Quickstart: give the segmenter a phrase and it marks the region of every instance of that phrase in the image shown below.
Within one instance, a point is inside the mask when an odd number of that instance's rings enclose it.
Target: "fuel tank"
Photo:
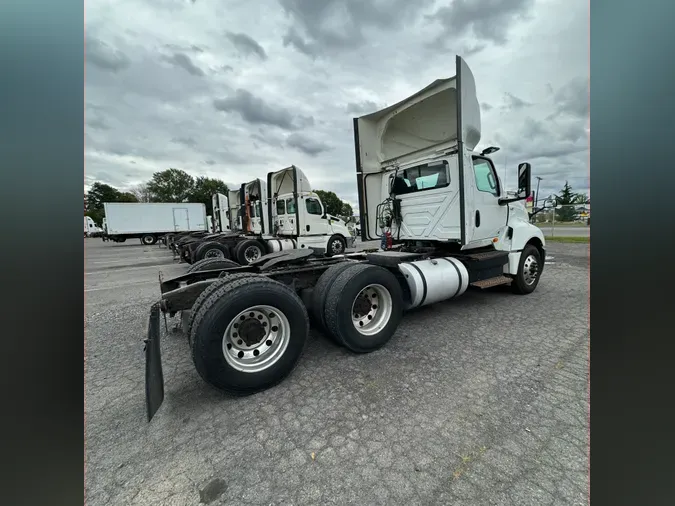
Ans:
[[[272,253],[289,250],[297,248],[297,243],[295,239],[268,239],[267,242],[269,252]]]
[[[457,259],[450,257],[440,257],[420,261],[399,263],[399,270],[404,276],[411,293],[411,303],[408,309],[419,307],[459,296],[465,292],[469,284],[469,275],[465,266]]]

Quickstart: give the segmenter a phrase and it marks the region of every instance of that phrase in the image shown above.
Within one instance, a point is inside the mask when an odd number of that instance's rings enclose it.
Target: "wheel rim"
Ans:
[[[342,252],[343,248],[342,242],[338,239],[335,239],[331,244],[332,251],[334,254],[338,254]]]
[[[523,267],[523,274],[524,282],[530,287],[537,279],[539,271],[538,261],[534,255],[529,255],[525,260]]]
[[[357,331],[363,335],[369,336],[376,334],[382,330],[388,323],[392,313],[392,298],[390,293],[384,286],[377,284],[371,284],[362,289],[356,297],[352,306],[352,322]]]
[[[237,315],[229,324],[224,334],[222,348],[224,356],[229,365],[242,372],[255,373],[265,370],[275,364],[283,355],[288,345],[290,336],[290,325],[286,316],[276,308],[264,305],[259,305],[248,308]]]
[[[218,249],[211,249],[207,250],[204,256],[204,258],[224,258],[224,255],[222,251]]]
[[[143,238],[143,242],[146,244],[150,244],[152,242],[152,238],[148,236],[146,236]]]
[[[246,248],[244,252],[244,256],[247,262],[250,263],[260,258],[261,256],[261,249],[256,246],[251,245]]]

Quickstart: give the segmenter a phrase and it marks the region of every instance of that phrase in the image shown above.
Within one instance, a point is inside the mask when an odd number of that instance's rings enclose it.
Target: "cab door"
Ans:
[[[314,197],[305,197],[301,198],[301,202],[304,202],[304,206],[297,211],[302,214],[304,219],[304,223],[301,223],[301,235],[330,235],[331,229],[328,218],[326,217],[324,208],[320,200]]]
[[[490,244],[499,236],[507,224],[507,205],[499,205],[499,198],[505,196],[500,184],[493,162],[489,158],[475,155],[471,159],[470,165],[465,165],[466,178],[467,214],[466,218],[469,223],[467,241],[467,247],[477,247]]]

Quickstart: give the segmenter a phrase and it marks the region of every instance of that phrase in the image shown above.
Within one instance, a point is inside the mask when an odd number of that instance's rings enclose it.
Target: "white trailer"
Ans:
[[[537,288],[544,267],[545,241],[540,229],[530,224],[523,202],[531,192],[531,164],[519,163],[517,195],[508,195],[489,156],[496,148],[474,151],[481,137],[480,111],[473,74],[463,60],[457,56],[455,76],[439,80],[391,107],[354,119],[356,170],[362,240],[385,239],[383,250],[354,253],[319,259],[302,248],[272,253],[250,265],[195,271],[160,282],[161,299],[151,307],[146,352],[146,408],[150,420],[164,399],[160,341],[160,311],[172,315],[182,312],[185,332],[195,367],[203,380],[229,394],[246,395],[273,387],[287,377],[298,363],[308,338],[310,320],[340,345],[355,353],[369,353],[382,347],[392,338],[406,310],[459,297],[470,288],[481,289],[508,284],[516,295],[530,294]],[[279,226],[290,233],[311,224],[286,219]],[[282,200],[274,184],[267,185],[277,203]],[[292,184],[296,196],[301,182],[297,178]]]
[[[104,240],[111,240],[117,242],[123,242],[130,238],[139,238],[143,244],[149,245],[157,243],[158,238],[168,233],[199,231],[207,231],[207,225],[206,206],[202,203],[104,203],[106,226]]]

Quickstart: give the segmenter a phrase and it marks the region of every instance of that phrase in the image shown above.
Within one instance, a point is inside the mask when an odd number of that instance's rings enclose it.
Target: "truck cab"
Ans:
[[[353,245],[353,239],[347,227],[342,220],[328,215],[320,198],[312,189],[309,181],[304,173],[297,167],[293,165],[278,171],[269,173],[267,177],[267,186],[270,190],[269,201],[269,222],[273,224],[273,233],[278,236],[298,238],[300,248],[306,247],[315,248],[327,248],[329,254],[339,254]]]
[[[388,108],[354,119],[359,200],[361,212],[361,236],[364,241],[379,239],[384,235],[391,235],[392,243],[407,248],[429,246],[451,251],[505,251],[510,255],[504,273],[516,275],[522,249],[530,243],[543,253],[544,237],[540,229],[530,223],[522,203],[531,193],[531,168],[528,162],[518,166],[518,190],[515,196],[508,195],[489,155],[499,149],[492,147],[476,152],[481,136],[480,109],[473,75],[464,61],[458,57],[455,77],[437,80],[417,93]]]

